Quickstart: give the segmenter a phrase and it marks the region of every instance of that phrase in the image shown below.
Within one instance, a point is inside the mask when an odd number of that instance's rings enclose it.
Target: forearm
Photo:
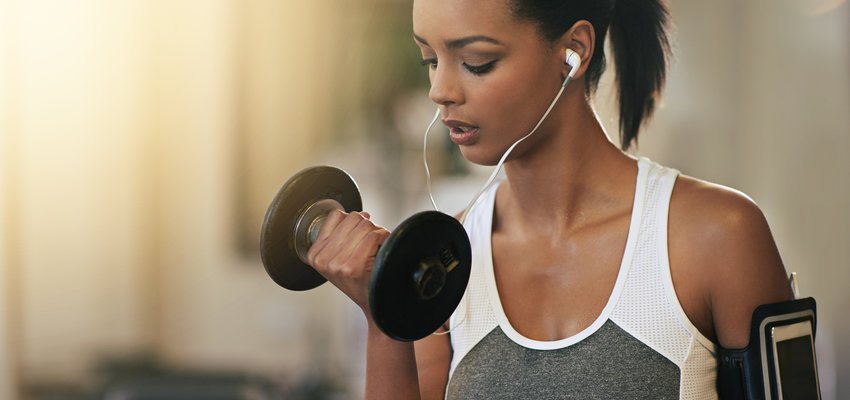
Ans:
[[[366,383],[365,400],[390,399],[420,399],[419,386],[414,348],[413,343],[397,341],[385,335],[370,321],[368,325]]]

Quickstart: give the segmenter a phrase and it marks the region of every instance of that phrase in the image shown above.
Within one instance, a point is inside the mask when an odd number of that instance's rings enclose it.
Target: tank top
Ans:
[[[670,196],[679,171],[664,167],[645,158],[640,158],[628,238],[614,287],[603,310],[591,325],[573,336],[553,341],[538,341],[525,337],[513,328],[504,313],[494,277],[491,245],[492,221],[497,183],[487,190],[464,224],[471,241],[473,262],[469,284],[461,302],[449,321],[453,354],[450,368],[446,399],[717,399],[715,345],[698,331],[684,313],[673,288],[667,249],[667,224]]]

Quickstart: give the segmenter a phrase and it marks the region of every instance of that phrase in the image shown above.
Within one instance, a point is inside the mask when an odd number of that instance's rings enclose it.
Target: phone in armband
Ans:
[[[773,352],[773,372],[778,388],[776,395],[779,400],[801,400],[820,399],[816,359],[814,347],[814,338],[811,321],[807,320],[787,325],[771,327],[772,336],[770,340]]]
[[[719,361],[717,386],[720,398],[736,400],[817,400],[821,398],[817,368],[815,347],[816,315],[816,304],[814,299],[810,297],[801,299],[758,306],[753,314],[749,345],[742,349],[730,349],[720,348],[718,352]]]

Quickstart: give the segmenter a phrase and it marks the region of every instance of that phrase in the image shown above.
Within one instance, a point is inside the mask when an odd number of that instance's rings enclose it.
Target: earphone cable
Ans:
[[[561,86],[557,94],[543,115],[534,127],[529,133],[518,140],[506,150],[489,178],[476,195],[469,203],[465,209],[460,219],[460,223],[464,224],[467,217],[482,195],[494,181],[500,171],[502,166],[510,154],[516,146],[529,137],[537,130],[554,107],[564,91],[572,76],[568,75]],[[438,209],[431,190],[431,177],[427,159],[427,138],[430,131],[439,116],[440,112],[438,108],[433,119],[426,130],[424,137],[423,156],[423,160],[425,165],[427,185],[429,195],[435,210],[440,211]],[[444,335],[450,333],[453,329],[462,325],[466,320],[468,312],[468,305],[466,306],[463,318],[454,328],[450,328],[443,332],[435,332],[434,335]]]
[[[430,200],[434,208],[434,210],[439,211],[439,209],[435,201],[432,190],[430,169],[429,168],[427,158],[427,144],[428,134],[440,115],[439,107],[436,111],[434,116],[427,128],[425,132],[423,143],[423,159],[426,176],[427,188]]]

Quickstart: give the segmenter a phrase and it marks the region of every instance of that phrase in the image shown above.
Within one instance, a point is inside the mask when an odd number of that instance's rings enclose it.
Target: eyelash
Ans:
[[[489,72],[496,64],[497,60],[495,60],[481,65],[475,66],[464,63],[463,62],[463,66],[471,73],[475,75],[483,75]],[[437,64],[436,58],[430,58],[421,60],[420,64],[423,66],[427,66],[430,68],[436,68]]]

